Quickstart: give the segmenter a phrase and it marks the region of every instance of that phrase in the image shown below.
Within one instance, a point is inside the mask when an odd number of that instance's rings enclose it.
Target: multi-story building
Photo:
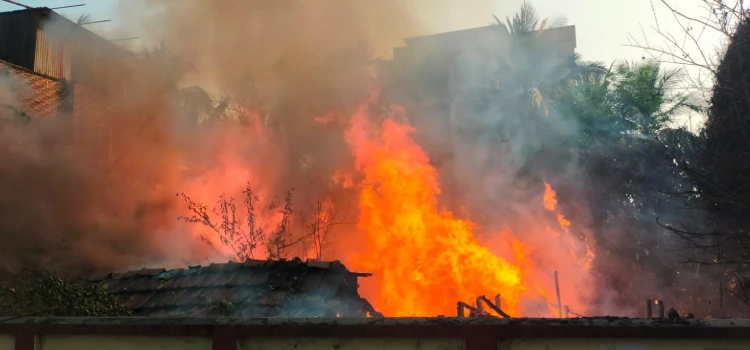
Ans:
[[[102,92],[105,86],[110,87],[101,77],[101,71],[118,66],[116,62],[133,56],[130,52],[97,35],[48,8],[31,8],[0,13],[0,72],[5,78],[1,83],[8,84],[14,96],[2,96],[4,103],[13,100],[23,112],[33,119],[63,116],[72,120],[70,133],[105,164],[108,156],[112,128],[108,125],[109,103]]]
[[[448,103],[457,96],[469,94],[492,83],[495,77],[487,72],[496,72],[504,63],[505,53],[511,49],[511,35],[503,26],[493,26],[415,37],[405,39],[405,46],[395,48],[393,52],[392,72],[403,79],[398,79],[398,84],[405,88],[424,105]],[[525,35],[536,35],[551,58],[560,61],[574,54],[576,46],[575,26],[565,26]]]
[[[84,82],[89,78],[89,71],[106,55],[124,55],[127,51],[48,8],[34,8],[0,13],[0,60],[42,75],[55,79],[65,79],[69,81]]]

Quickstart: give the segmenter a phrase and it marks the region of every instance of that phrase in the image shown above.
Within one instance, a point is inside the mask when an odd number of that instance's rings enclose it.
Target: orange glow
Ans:
[[[237,214],[244,216],[241,193],[248,184],[260,201],[255,205],[259,208],[267,207],[273,198],[273,187],[278,175],[267,169],[278,169],[279,147],[273,147],[275,135],[262,126],[259,115],[247,113],[246,118],[251,124],[249,128],[238,128],[231,126],[220,126],[205,135],[203,140],[197,140],[211,146],[206,149],[211,154],[212,164],[208,168],[199,163],[194,170],[191,164],[183,164],[186,174],[196,173],[194,176],[187,176],[183,181],[184,192],[194,200],[213,208],[221,195],[225,194],[228,199],[233,197],[237,205]],[[201,237],[212,244],[224,257],[235,257],[235,253],[228,244],[223,244],[217,232],[204,225],[190,225],[190,233],[197,239]],[[256,218],[256,227],[269,233],[278,223],[282,215],[277,211],[269,211]],[[264,247],[258,246],[244,258],[263,258],[266,253]],[[213,253],[213,251],[204,247],[205,253]],[[244,150],[253,149],[252,155]],[[262,169],[265,176],[258,176]],[[218,220],[217,214],[213,220]]]
[[[313,117],[313,119],[316,123],[323,124],[330,124],[337,123],[341,118],[340,113],[336,112],[330,112],[332,113],[328,113]]]
[[[576,238],[571,235],[571,222],[561,213],[557,211],[556,216],[557,220],[561,228],[568,234],[562,238],[569,251],[571,258],[579,262],[584,270],[589,270],[595,256],[593,250],[589,244],[585,244],[585,251],[582,258],[580,255]],[[544,207],[549,211],[556,211],[556,203],[557,205],[556,193],[549,183],[545,183],[544,200]]]
[[[429,162],[428,154],[411,138],[412,127],[404,123],[406,110],[397,106],[385,119],[368,116],[371,101],[365,101],[351,117],[345,136],[354,158],[354,169],[342,166],[329,172],[330,180],[340,188],[357,190],[357,229],[348,228],[339,237],[362,246],[355,254],[345,242],[333,242],[334,258],[342,259],[350,270],[374,273],[371,283],[361,291],[377,310],[388,316],[421,316],[452,315],[459,300],[472,305],[478,296],[501,294],[501,309],[512,316],[553,316],[549,296],[554,294],[553,270],[561,270],[564,303],[579,312],[584,312],[575,301],[576,283],[580,283],[582,272],[590,268],[594,255],[590,246],[583,246],[571,232],[572,223],[559,211],[555,190],[545,182],[542,203],[536,202],[528,210],[536,214],[553,213],[547,219],[525,223],[518,228],[509,226],[490,232],[465,219],[469,209],[455,214],[441,207],[437,199],[440,191],[438,170]],[[249,120],[256,121],[250,138],[246,130],[220,129],[206,144],[212,145],[214,163],[187,181],[186,192],[197,201],[213,204],[221,193],[240,194],[247,182],[260,199],[257,208],[268,207],[275,191],[286,184],[276,182],[283,177],[283,166],[273,163],[284,161],[284,148],[280,148],[272,130],[261,125],[258,117],[250,116]],[[324,198],[317,213],[297,211],[300,222],[329,222],[329,211],[345,211],[347,204],[332,198]],[[324,243],[314,238],[292,254],[319,260]],[[232,256],[231,248],[220,244],[220,238],[207,227],[193,226],[192,234],[207,237],[226,256]],[[281,219],[277,209],[258,219],[258,226],[271,233]],[[268,257],[265,247],[259,246],[252,254],[257,260]],[[252,142],[253,153],[246,153],[232,144]],[[333,113],[314,119],[321,123],[332,123]]]
[[[371,122],[366,113],[367,105],[363,105],[354,116],[346,137],[355,155],[356,170],[364,176],[360,185],[360,216],[359,227],[366,235],[367,251],[353,260],[357,268],[371,272],[381,278],[375,303],[379,310],[389,316],[421,316],[442,314],[454,310],[457,300],[471,301],[480,295],[493,295],[502,291],[504,310],[512,315],[517,314],[519,300],[526,289],[521,267],[493,254],[474,237],[471,222],[455,218],[452,213],[439,208],[436,197],[440,192],[437,171],[429,164],[427,155],[410,137],[411,127],[387,118],[380,127]],[[524,259],[522,246],[516,245],[516,254],[519,261]]]
[[[549,211],[553,211],[556,209],[557,201],[556,197],[556,193],[552,188],[550,184],[546,183],[545,184],[544,195],[543,200],[544,208]]]
[[[563,229],[567,231],[569,230],[571,224],[572,223],[563,216],[565,215],[559,214],[558,213],[556,217],[558,222]]]

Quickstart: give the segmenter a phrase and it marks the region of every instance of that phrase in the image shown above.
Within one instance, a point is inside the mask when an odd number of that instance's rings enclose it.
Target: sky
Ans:
[[[610,62],[614,60],[639,60],[644,54],[642,50],[627,47],[629,34],[641,39],[646,36],[652,44],[661,40],[654,31],[655,23],[655,13],[659,20],[660,28],[664,31],[680,34],[680,28],[666,8],[657,0],[643,0],[615,1],[593,0],[533,0],[532,3],[543,16],[551,18],[565,17],[570,25],[575,25],[577,34],[577,51],[587,60]],[[70,18],[76,18],[83,13],[91,14],[91,21],[113,19],[113,22],[88,25],[90,30],[103,32],[118,25],[116,12],[119,4],[127,5],[127,0],[17,0],[29,6],[42,6],[53,7],[85,3],[85,6],[59,10],[58,12]],[[520,8],[522,0],[497,0],[494,8],[487,8],[488,17],[474,16],[467,18],[458,15],[453,19],[446,19],[443,32],[492,24],[492,14],[502,18]],[[669,0],[671,4],[686,12],[699,15],[703,13],[698,6],[700,0]],[[6,3],[0,3],[0,11],[16,10],[18,6]],[[717,37],[706,37],[706,41],[710,46],[712,42],[718,43]]]
[[[28,6],[37,7],[42,7],[44,6],[52,8],[62,6],[85,4],[85,6],[57,10],[55,11],[71,19],[77,19],[81,14],[86,13],[91,15],[91,21],[111,19],[112,14],[116,7],[118,0],[14,0],[14,1]],[[4,2],[0,2],[0,12],[17,10],[22,8],[16,5]],[[93,30],[97,29],[93,26],[108,26],[107,22],[100,24],[93,24],[88,27]]]

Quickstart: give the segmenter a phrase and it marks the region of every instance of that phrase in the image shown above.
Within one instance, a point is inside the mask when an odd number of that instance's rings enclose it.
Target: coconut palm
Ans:
[[[540,17],[532,5],[526,1],[518,13],[503,22],[496,18],[496,27],[500,32],[499,49],[495,51],[498,65],[494,75],[494,83],[489,92],[492,97],[493,112],[492,129],[498,141],[508,146],[513,157],[523,168],[546,155],[563,163],[570,157],[566,144],[571,141],[567,136],[560,132],[560,92],[566,88],[569,81],[585,76],[602,76],[607,69],[600,64],[581,61],[579,56],[574,54],[567,57],[558,57],[555,46],[551,45],[543,33],[548,28],[549,20]],[[473,132],[484,133],[489,129],[486,124]]]
[[[612,66],[606,68],[598,64],[594,63],[597,68],[588,72],[580,72],[566,81],[556,92],[556,98],[559,102],[559,109],[566,116],[575,121],[578,127],[579,143],[585,146],[590,145],[592,140],[602,137],[609,137],[623,134],[624,126],[615,112],[615,105],[612,88],[615,73]]]
[[[614,94],[616,110],[629,130],[646,135],[653,135],[664,128],[678,113],[688,108],[694,108],[689,102],[689,94],[675,92],[684,72],[678,68],[665,69],[655,62],[638,63],[620,63],[616,68],[616,76],[617,80],[614,86]]]
[[[512,110],[518,111],[525,110],[525,114],[529,116],[539,115],[548,116],[550,111],[550,95],[560,83],[564,82],[568,75],[581,70],[584,66],[579,66],[580,60],[578,56],[574,55],[558,61],[555,55],[550,55],[553,50],[547,43],[540,39],[540,34],[549,27],[550,20],[541,17],[531,3],[523,2],[520,11],[511,17],[507,17],[504,23],[495,17],[497,27],[501,31],[510,35],[510,47],[500,51],[502,56],[498,59],[503,63],[497,73],[497,85],[508,100],[522,103]],[[525,106],[526,101],[531,102],[530,106]],[[535,109],[527,109],[532,105]]]

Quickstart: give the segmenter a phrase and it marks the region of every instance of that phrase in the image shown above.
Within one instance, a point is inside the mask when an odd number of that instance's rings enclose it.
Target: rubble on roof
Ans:
[[[126,307],[132,310],[134,316],[165,317],[316,317],[353,317],[382,316],[363,298],[358,295],[358,278],[370,276],[370,274],[351,272],[339,261],[323,262],[294,259],[286,261],[249,260],[243,263],[212,264],[207,266],[194,266],[183,269],[169,270],[144,268],[140,270],[90,277],[87,281],[101,286],[122,299]]]

